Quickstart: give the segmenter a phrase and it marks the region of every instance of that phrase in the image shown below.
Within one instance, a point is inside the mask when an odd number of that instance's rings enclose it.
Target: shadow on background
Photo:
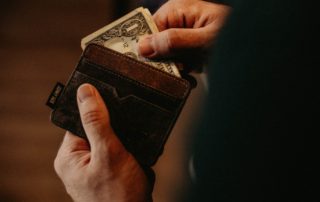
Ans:
[[[49,121],[49,109],[44,105],[49,94],[56,81],[65,82],[73,69],[81,53],[80,44],[80,39],[90,33],[110,22],[113,18],[114,5],[110,1],[98,0],[41,1],[37,0],[24,1],[19,0],[1,2],[0,15],[0,88],[1,95],[0,107],[0,202],[31,201],[72,201],[66,194],[60,181],[56,176],[53,169],[53,161],[64,133],[63,131],[53,126]]]

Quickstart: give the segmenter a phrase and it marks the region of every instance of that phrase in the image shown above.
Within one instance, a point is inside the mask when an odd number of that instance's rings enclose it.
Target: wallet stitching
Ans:
[[[103,68],[98,65],[93,63],[88,60],[84,62],[91,64],[89,65],[94,65],[95,67],[100,69],[104,71],[109,71],[107,72],[115,76],[123,79],[126,80],[131,83],[134,83],[139,86],[148,90],[150,89],[152,91],[156,93],[159,93],[165,96],[174,101],[174,100],[178,99],[173,96],[168,95],[168,94],[161,90],[152,88],[152,87],[147,85],[143,83],[141,83],[137,81],[127,77],[119,73],[114,72],[106,68]],[[188,92],[184,92],[184,96],[182,97],[185,97],[185,94]],[[80,72],[82,71],[76,70]]]
[[[172,75],[166,73],[162,71],[157,69],[154,67],[150,67],[147,65],[141,62],[135,60],[129,57],[122,55],[121,54],[110,50],[102,47],[98,45],[95,46],[103,51],[107,51],[111,54],[118,56],[128,61],[135,63],[135,64],[143,66],[148,69],[154,72],[158,72],[164,76],[170,78],[174,79],[176,81],[182,85],[186,88],[188,88],[188,84],[182,80]],[[185,97],[187,93],[187,91],[185,91],[183,95],[183,97]]]

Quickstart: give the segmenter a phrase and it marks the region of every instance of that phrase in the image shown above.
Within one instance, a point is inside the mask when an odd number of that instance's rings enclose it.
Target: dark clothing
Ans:
[[[238,1],[232,1],[234,10],[219,37],[212,52],[211,61],[209,68],[209,95],[207,101],[206,113],[196,137],[194,163],[197,179],[193,189],[193,195],[189,197],[189,201],[283,201],[320,201],[319,154],[319,127],[314,127],[320,123],[314,119],[319,101],[319,92],[313,88],[315,81],[312,74],[312,68],[316,67],[317,49],[313,49],[320,35],[315,33],[315,29],[319,21],[308,2],[293,0],[289,1],[275,0],[262,1],[256,0]]]
[[[152,13],[156,12],[156,11],[161,5],[165,3],[165,0],[142,0],[141,3],[142,6],[149,9],[150,12]]]

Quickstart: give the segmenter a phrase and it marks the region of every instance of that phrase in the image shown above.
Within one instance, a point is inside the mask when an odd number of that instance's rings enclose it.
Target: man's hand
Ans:
[[[96,89],[92,86],[88,84],[83,84],[78,90],[77,97],[82,123],[88,138],[89,144],[85,140],[67,132],[65,136],[54,163],[55,170],[63,182],[69,195],[77,202],[126,201],[147,201],[147,197],[150,197],[150,187],[143,171],[135,159],[124,147],[116,136],[110,124],[109,115],[106,107],[102,99]]]
[[[203,1],[189,0],[171,0],[162,6],[153,16],[154,20],[160,31],[161,32],[147,36],[139,41],[139,51],[140,55],[150,58],[156,58],[169,57],[178,55],[182,52],[191,51],[207,48],[212,44],[230,11],[230,7],[220,4],[211,3]]]

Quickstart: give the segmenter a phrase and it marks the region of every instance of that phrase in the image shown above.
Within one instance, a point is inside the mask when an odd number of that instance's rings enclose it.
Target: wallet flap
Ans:
[[[162,92],[170,96],[182,99],[187,96],[190,85],[188,81],[184,80],[155,68],[147,64],[107,48],[100,46],[96,44],[90,44],[86,49],[83,56],[90,61],[96,64],[112,70],[117,72],[122,75],[132,79],[138,81],[143,84],[150,87]]]

